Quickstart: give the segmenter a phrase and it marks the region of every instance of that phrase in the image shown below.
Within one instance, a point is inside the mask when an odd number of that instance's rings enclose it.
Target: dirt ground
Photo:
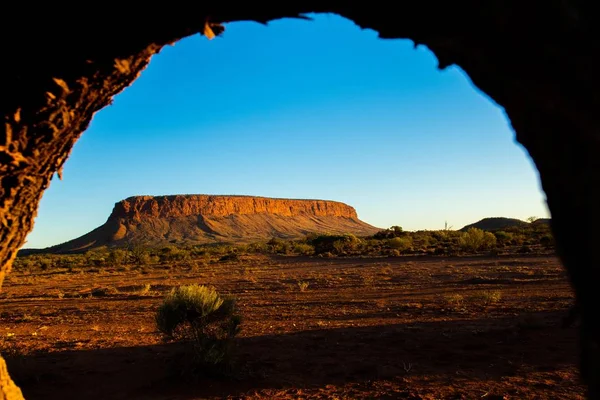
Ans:
[[[248,256],[237,262],[219,262],[135,268],[95,268],[9,275],[2,292],[0,306],[0,350],[6,356],[9,369],[28,399],[402,399],[582,399],[585,391],[578,378],[576,327],[563,328],[560,323],[574,299],[565,274],[556,257],[527,255],[499,257],[415,257],[332,259],[315,258]],[[179,344],[164,343],[154,328],[154,314],[166,291],[177,285],[193,283],[208,284],[236,297],[243,317],[242,330],[235,347],[235,372],[230,378],[202,378],[194,382],[177,377],[174,366],[186,356]]]

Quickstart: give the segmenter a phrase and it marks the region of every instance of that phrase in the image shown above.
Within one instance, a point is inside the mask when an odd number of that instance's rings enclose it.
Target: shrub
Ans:
[[[465,305],[465,299],[463,295],[459,294],[450,294],[445,296],[445,298],[446,306],[451,310],[460,311],[458,310],[463,310]]]
[[[89,251],[85,254],[86,256],[86,260],[89,266],[105,266],[106,264],[106,260],[103,254],[98,251]]]
[[[161,263],[162,262],[181,261],[190,259],[191,254],[188,250],[171,246],[166,246],[168,247],[163,247],[160,251],[159,259]]]
[[[496,236],[490,232],[486,232],[480,229],[476,228],[471,228],[466,232],[464,232],[461,236],[459,240],[459,244],[462,249],[468,251],[475,251],[492,248],[496,246]]]
[[[376,239],[387,239],[397,237],[404,235],[404,232],[402,227],[398,226],[393,226],[385,230],[379,231],[372,236]]]
[[[301,292],[303,292],[307,290],[310,284],[306,281],[298,281],[297,284]]]
[[[357,237],[351,234],[339,235],[331,235],[323,234],[310,239],[311,244],[314,246],[314,252],[318,255],[328,253],[339,255],[355,250],[361,242]]]
[[[308,244],[302,243],[297,243],[293,245],[292,251],[297,254],[302,255],[310,255],[314,253],[314,247]]]
[[[120,266],[126,262],[127,258],[127,253],[125,250],[121,249],[113,249],[115,250],[111,250],[107,258],[107,262],[112,266]]]
[[[401,253],[400,251],[396,249],[393,249],[389,251],[388,256],[394,257],[398,257],[402,254]]]
[[[257,243],[252,243],[247,246],[247,251],[253,253],[267,253],[270,249],[268,245],[266,243],[262,242],[255,242]]]
[[[137,264],[138,265],[145,265],[149,264],[152,260],[150,255],[146,249],[139,245],[136,245],[131,248],[130,253],[133,263]]]
[[[403,252],[411,249],[412,247],[413,242],[411,238],[411,237],[406,236],[408,237],[395,237],[391,239],[389,239],[388,244],[392,249],[395,249],[399,251],[399,252]]]
[[[228,365],[232,342],[235,337],[239,332],[239,325],[242,318],[238,315],[234,298],[222,298],[214,288],[201,285],[194,284],[174,288],[170,291],[159,308],[155,317],[157,329],[168,338],[185,342],[192,348],[192,367],[196,373],[200,369],[210,373]]]
[[[483,291],[483,292],[476,294],[472,296],[472,300],[475,301],[484,306],[486,306],[500,302],[502,298],[502,293],[499,291]]]
[[[287,242],[279,238],[273,237],[267,243],[268,249],[270,253],[277,254],[286,254],[289,252],[290,248],[290,244]]]
[[[501,242],[508,242],[513,239],[513,235],[504,231],[495,231],[494,234],[497,240]]]

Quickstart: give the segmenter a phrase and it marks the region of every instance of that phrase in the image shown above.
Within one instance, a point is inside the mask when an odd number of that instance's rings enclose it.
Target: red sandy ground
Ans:
[[[578,378],[576,328],[561,328],[561,321],[572,301],[572,292],[559,261],[554,256],[538,256],[418,258],[414,257],[335,259],[252,256],[233,263],[204,262],[193,267],[178,265],[137,268],[108,268],[98,270],[11,274],[4,286],[0,304],[0,347],[15,379],[29,399],[329,399],[582,399],[585,391]],[[202,378],[192,383],[174,375],[173,365],[186,358],[179,344],[164,343],[154,329],[154,314],[166,291],[173,286],[190,283],[208,284],[237,297],[244,320],[236,346],[235,373],[231,378]],[[90,294],[94,288],[109,288],[103,296]],[[147,294],[140,288],[146,283],[152,286]],[[307,289],[301,292],[299,282],[308,282]]]

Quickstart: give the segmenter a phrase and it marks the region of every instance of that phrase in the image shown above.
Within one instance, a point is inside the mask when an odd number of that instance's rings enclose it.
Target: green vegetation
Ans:
[[[554,241],[549,224],[534,222],[516,226],[506,226],[501,229],[486,231],[476,228],[470,228],[464,232],[447,229],[430,231],[405,231],[398,225],[377,233],[372,236],[360,237],[350,234],[310,234],[300,240],[289,240],[278,238],[246,245],[214,244],[180,247],[173,245],[157,248],[146,247],[140,244],[119,248],[97,248],[81,254],[35,254],[17,257],[14,266],[15,270],[30,271],[44,271],[60,269],[73,273],[106,271],[111,272],[132,268],[138,268],[144,271],[155,266],[175,264],[193,269],[195,265],[209,263],[238,263],[244,261],[244,257],[254,254],[289,256],[346,257],[391,257],[417,255],[457,256],[478,254],[527,253],[550,251],[554,248]]]
[[[497,240],[495,235],[477,228],[470,228],[460,236],[459,243],[462,249],[466,251],[470,251],[475,252],[481,250],[486,250],[494,248],[496,245]]]
[[[214,288],[195,284],[172,288],[157,311],[155,319],[158,330],[168,339],[182,341],[190,346],[192,359],[190,363],[183,363],[195,374],[201,372],[207,373],[220,372],[229,365],[231,352],[232,341],[239,332],[239,326],[241,319],[237,312],[234,298],[224,298],[219,295]]]

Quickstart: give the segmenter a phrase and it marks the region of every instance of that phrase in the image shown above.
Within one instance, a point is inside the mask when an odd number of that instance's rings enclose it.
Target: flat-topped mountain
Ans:
[[[70,252],[81,251],[100,246],[117,246],[129,243],[139,243],[150,246],[158,246],[170,243],[185,244],[198,244],[224,242],[245,243],[262,240],[267,240],[273,237],[293,239],[302,237],[310,233],[352,233],[358,235],[372,235],[381,229],[359,220],[355,208],[337,201],[287,199],[232,195],[173,195],[171,196],[133,196],[116,203],[111,214],[105,224],[78,238],[65,243],[47,248],[48,252]]]
[[[175,195],[171,196],[134,196],[116,203],[110,218],[121,218],[139,220],[150,218],[174,218],[200,215],[222,217],[234,215],[242,215],[265,214],[291,217],[309,215],[317,217],[344,217],[358,220],[357,214],[354,208],[343,203],[334,201],[316,200],[285,199],[247,196],[200,195]]]

